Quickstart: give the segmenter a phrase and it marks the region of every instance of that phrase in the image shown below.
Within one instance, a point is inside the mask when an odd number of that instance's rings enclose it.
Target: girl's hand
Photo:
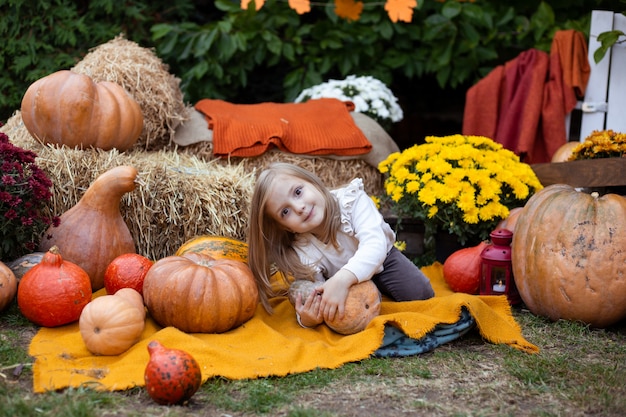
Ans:
[[[313,327],[323,322],[322,310],[320,308],[322,297],[319,291],[312,292],[303,303],[301,294],[296,295],[295,309],[300,318],[300,324],[305,327]]]
[[[328,321],[332,320],[336,317],[340,319],[343,318],[345,310],[345,302],[347,298],[350,287],[358,282],[356,276],[348,270],[340,269],[334,276],[330,278],[323,284],[322,289],[323,291],[321,303],[321,310],[323,313],[324,320]]]

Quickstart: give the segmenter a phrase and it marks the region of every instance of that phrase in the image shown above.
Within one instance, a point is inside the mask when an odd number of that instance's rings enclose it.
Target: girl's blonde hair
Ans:
[[[261,302],[266,311],[271,313],[272,309],[269,303],[269,298],[280,294],[275,293],[270,282],[273,266],[281,275],[286,284],[289,276],[301,279],[313,279],[314,272],[312,266],[302,264],[299,257],[293,248],[293,244],[296,238],[296,234],[285,229],[266,213],[266,207],[269,196],[269,192],[277,176],[281,175],[289,175],[310,183],[324,195],[326,201],[325,208],[326,215],[323,226],[323,235],[318,237],[323,241],[338,246],[336,238],[340,225],[340,211],[337,201],[318,177],[312,173],[298,166],[286,163],[273,163],[258,176],[252,198],[249,220],[248,243],[248,263],[254,275],[258,287]]]

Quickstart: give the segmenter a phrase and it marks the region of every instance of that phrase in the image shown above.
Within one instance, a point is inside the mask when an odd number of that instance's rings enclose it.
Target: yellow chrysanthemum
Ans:
[[[442,137],[428,136],[423,144],[413,146],[399,153],[394,153],[379,164],[379,171],[386,174],[385,191],[392,202],[391,208],[404,215],[411,215],[435,226],[446,228],[465,240],[473,235],[485,238],[498,221],[506,217],[510,208],[522,206],[531,195],[543,187],[529,165],[522,163],[517,155],[488,138],[480,136],[464,136],[460,134]],[[614,142],[611,146],[604,144],[607,135],[599,135],[595,146],[613,151],[617,135],[613,134],[609,138]],[[624,135],[624,146],[626,146],[626,135]]]

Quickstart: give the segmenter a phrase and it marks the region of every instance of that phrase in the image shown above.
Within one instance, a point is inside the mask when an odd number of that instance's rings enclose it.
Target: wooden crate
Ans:
[[[626,158],[604,158],[600,159],[580,160],[567,162],[535,164],[531,166],[541,183],[545,186],[557,183],[567,184],[576,187],[586,188],[603,187],[621,187],[626,186]]]

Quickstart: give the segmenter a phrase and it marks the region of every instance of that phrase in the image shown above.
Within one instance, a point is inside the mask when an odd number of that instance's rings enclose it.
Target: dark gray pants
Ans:
[[[376,285],[381,293],[389,297],[395,301],[408,301],[429,299],[435,295],[429,280],[418,267],[396,248],[394,247],[389,253],[383,264],[384,271],[373,276],[372,280]]]

